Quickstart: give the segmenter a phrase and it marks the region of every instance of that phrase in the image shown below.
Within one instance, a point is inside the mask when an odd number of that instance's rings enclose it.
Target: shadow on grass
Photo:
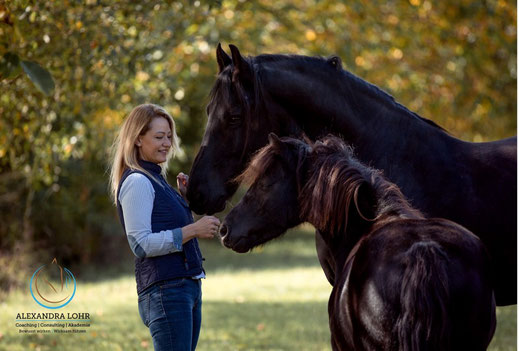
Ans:
[[[304,268],[313,267],[320,267],[317,257],[315,246],[315,234],[308,230],[296,229],[288,232],[280,238],[274,240],[247,253],[237,253],[225,247],[216,239],[209,241],[200,241],[201,249],[205,258],[204,267],[208,273],[221,271],[244,270],[250,270],[255,271],[269,269],[292,269],[300,267]]]
[[[131,252],[127,244],[122,244],[120,249],[125,251],[118,253],[118,259],[113,261],[113,262],[101,264],[97,263],[86,265],[73,265],[69,268],[78,282],[82,282],[99,283],[116,279],[127,276],[134,276],[134,256]]]

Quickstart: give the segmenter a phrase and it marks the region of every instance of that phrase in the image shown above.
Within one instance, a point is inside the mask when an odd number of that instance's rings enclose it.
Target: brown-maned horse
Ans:
[[[305,221],[312,223],[319,231],[332,261],[333,287],[328,306],[332,348],[336,350],[486,350],[495,330],[495,303],[492,289],[489,257],[480,240],[468,230],[449,220],[424,218],[421,212],[410,206],[398,187],[384,178],[381,172],[363,165],[353,157],[351,148],[335,137],[329,137],[311,146],[299,140],[270,135],[270,144],[258,153],[240,179],[252,185],[241,201],[226,217],[220,231],[224,245],[238,252],[245,252],[282,234],[289,228]]]

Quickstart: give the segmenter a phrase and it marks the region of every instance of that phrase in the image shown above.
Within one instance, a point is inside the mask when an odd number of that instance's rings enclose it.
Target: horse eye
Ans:
[[[241,124],[242,120],[241,115],[231,115],[229,119],[229,124],[232,126],[239,126]]]

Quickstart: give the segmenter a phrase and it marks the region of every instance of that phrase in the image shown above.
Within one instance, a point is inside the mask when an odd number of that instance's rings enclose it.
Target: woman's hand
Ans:
[[[183,243],[188,241],[195,237],[203,239],[210,239],[214,237],[218,230],[220,224],[220,220],[213,216],[204,216],[196,222],[188,225],[182,228],[183,238]]]
[[[181,172],[177,175],[177,186],[181,195],[185,198],[186,198],[186,195],[189,178],[188,175],[185,174]]]

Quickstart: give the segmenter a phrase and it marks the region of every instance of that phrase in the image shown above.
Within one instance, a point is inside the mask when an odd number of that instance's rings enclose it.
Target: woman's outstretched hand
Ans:
[[[182,228],[183,238],[183,243],[188,241],[195,237],[203,239],[212,239],[217,232],[220,225],[220,220],[213,216],[204,216],[196,222],[188,225]]]

